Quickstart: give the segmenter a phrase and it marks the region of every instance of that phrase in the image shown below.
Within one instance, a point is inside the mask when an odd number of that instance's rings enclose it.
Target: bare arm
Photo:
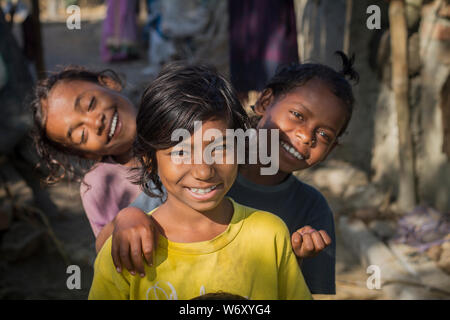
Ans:
[[[96,246],[96,253],[98,254],[103,245],[106,241],[112,234],[114,230],[114,228],[115,218],[114,220],[105,225],[101,231],[99,233],[96,239],[95,248]]]

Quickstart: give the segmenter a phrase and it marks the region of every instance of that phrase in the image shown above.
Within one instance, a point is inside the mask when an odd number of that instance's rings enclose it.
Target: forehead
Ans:
[[[183,140],[177,143],[173,146],[167,149],[170,149],[176,146],[180,147],[181,146],[191,145],[192,146],[199,142],[203,145],[207,145],[212,142],[220,143],[227,139],[227,129],[231,129],[230,128],[226,121],[222,119],[218,120],[211,120],[199,121],[196,125],[193,132],[190,136]],[[199,137],[201,140],[197,140]]]
[[[72,80],[70,81],[61,81],[56,84],[50,91],[48,95],[43,104],[47,112],[50,112],[56,109],[61,112],[67,109],[73,108],[75,100],[79,95],[84,93],[88,91],[95,90],[101,88],[98,84],[86,81],[76,80]]]
[[[225,133],[226,129],[230,128],[228,122],[224,119],[211,119],[209,120],[203,121],[201,122],[203,131],[210,129],[216,129]]]
[[[52,88],[47,97],[47,99],[42,100],[43,112],[46,119],[45,124],[45,128],[48,138],[58,143],[62,143],[63,144],[67,142],[67,133],[74,120],[74,106],[76,98],[80,95],[91,90],[95,90],[98,86],[94,83],[83,81],[74,80],[72,81],[62,81],[58,83]]]
[[[226,130],[231,128],[225,119],[212,119],[210,120],[200,121],[201,127],[197,126],[194,130],[193,136],[195,137],[198,133],[199,135],[201,129],[202,139],[203,143],[207,143],[222,138],[226,138]],[[193,143],[195,139],[190,139],[190,142]]]
[[[305,107],[312,113],[319,116],[324,120],[332,121],[338,125],[344,122],[348,115],[348,110],[343,100],[335,95],[331,90],[328,84],[322,80],[315,78],[310,80],[303,85],[295,88],[290,91],[282,97],[281,96],[280,102],[286,102],[282,105],[286,106],[293,105],[291,106],[300,105]]]
[[[335,106],[345,106],[344,102],[338,97],[333,93],[330,87],[327,83],[322,80],[314,78],[305,83],[304,85],[295,88],[290,91],[285,96],[292,99],[298,97],[312,104],[316,104],[320,106],[325,105],[332,107]]]

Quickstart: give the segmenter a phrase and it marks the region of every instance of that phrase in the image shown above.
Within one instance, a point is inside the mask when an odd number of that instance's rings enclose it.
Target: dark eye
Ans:
[[[303,115],[296,111],[291,111],[292,114],[297,118],[301,120],[303,120]]]
[[[214,151],[221,151],[226,150],[227,146],[224,144],[225,145],[220,145],[214,148]]]
[[[319,130],[318,132],[319,136],[323,137],[326,141],[330,142],[331,141],[331,137],[324,131],[323,130]]]
[[[182,157],[187,155],[187,152],[184,150],[178,150],[171,152],[172,157],[173,156]]]

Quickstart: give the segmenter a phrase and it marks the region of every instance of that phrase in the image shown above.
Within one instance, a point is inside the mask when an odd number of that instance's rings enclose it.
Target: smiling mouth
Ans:
[[[283,141],[280,141],[280,143],[284,150],[285,150],[294,157],[298,160],[304,160],[305,158],[304,156],[297,151],[294,147],[287,143]]]
[[[119,112],[115,111],[111,121],[110,127],[108,135],[108,140],[107,142],[109,143],[114,135],[115,134],[118,122],[118,113]]]
[[[194,193],[199,195],[203,195],[207,194],[216,189],[219,185],[215,185],[207,188],[188,188],[190,191]]]

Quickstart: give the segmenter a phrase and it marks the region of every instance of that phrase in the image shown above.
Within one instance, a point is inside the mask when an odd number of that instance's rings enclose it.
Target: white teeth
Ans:
[[[118,116],[117,112],[116,112],[113,117],[111,126],[109,134],[108,133],[109,138],[112,138],[113,134],[114,135],[117,123]]]
[[[299,160],[303,160],[303,156],[300,153],[283,141],[281,141],[281,144],[283,148]]]
[[[196,188],[189,188],[192,192],[200,194],[205,194],[210,192],[216,188],[218,186],[212,186],[212,187],[204,189]]]

